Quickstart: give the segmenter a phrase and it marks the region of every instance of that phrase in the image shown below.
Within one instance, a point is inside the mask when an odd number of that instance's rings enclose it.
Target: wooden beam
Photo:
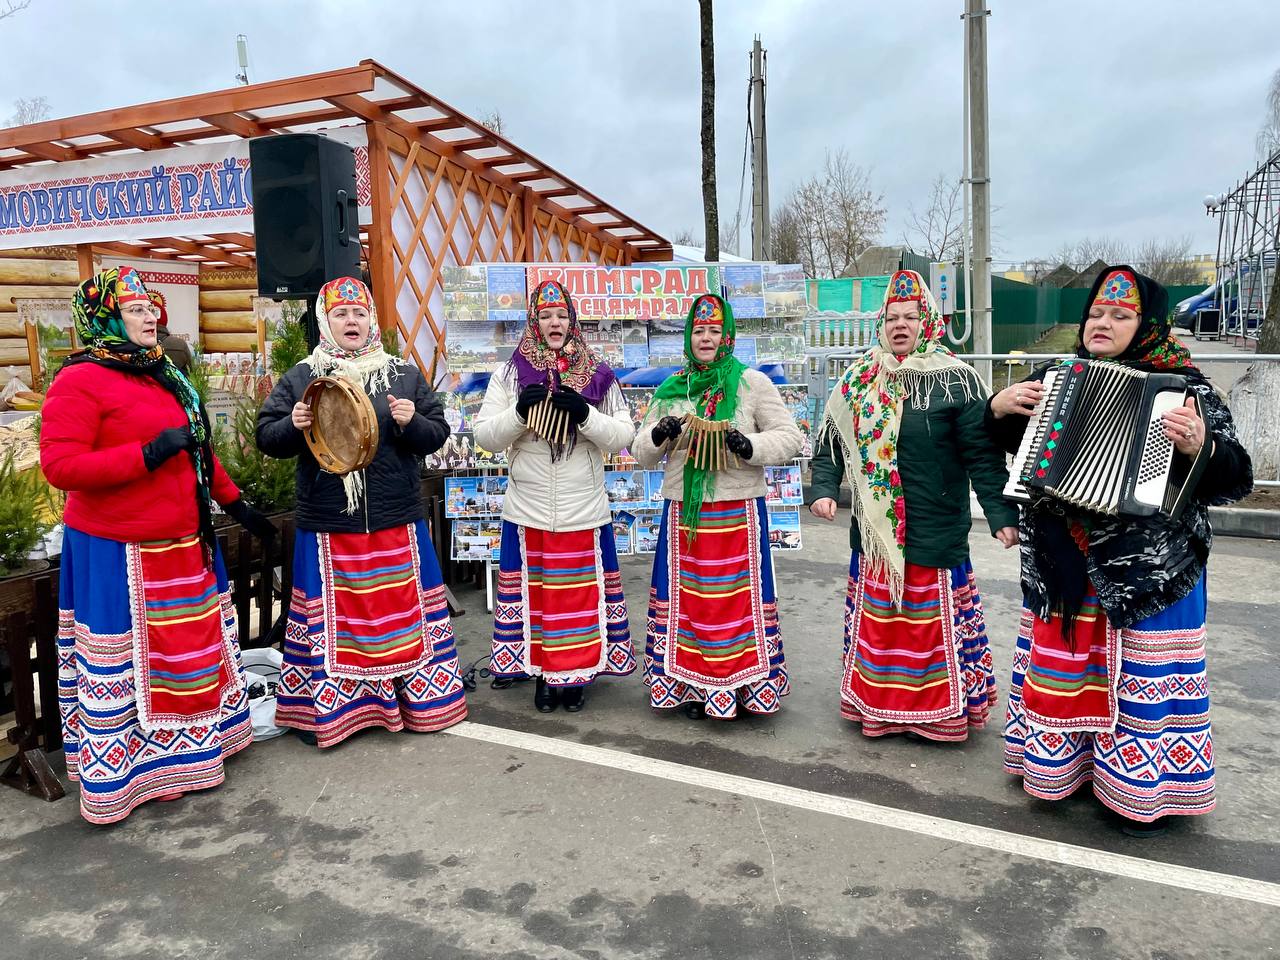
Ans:
[[[153,250],[147,247],[137,246],[121,242],[94,242],[93,247],[95,251],[113,253],[128,258],[140,258],[172,260],[176,261],[180,259],[177,255]]]
[[[111,138],[126,147],[144,150],[165,149],[169,144],[157,135],[146,132],[135,128],[104,131],[104,135]]]
[[[521,198],[521,216],[520,220],[522,235],[519,253],[517,257],[517,261],[527,261],[533,259],[533,245],[532,240],[534,229],[534,214],[531,189],[523,186],[520,190]]]
[[[271,132],[269,127],[234,113],[224,113],[202,116],[200,119],[224,131],[247,139],[264,135]]]
[[[514,155],[508,155],[483,158],[480,159],[481,164],[487,168],[492,168],[509,165],[523,164],[527,162],[522,157]]]
[[[79,277],[81,282],[92,278],[95,272],[95,268],[93,256],[94,244],[78,244],[76,247]]]
[[[177,238],[164,238],[163,240],[153,239],[154,243],[185,253],[198,255],[210,260],[222,262],[251,269],[256,269],[256,261],[243,255]]]
[[[399,328],[398,306],[393,288],[393,270],[390,234],[395,204],[399,199],[402,186],[393,201],[388,196],[388,180],[390,173],[390,164],[382,123],[368,123],[366,127],[369,149],[368,161],[371,181],[372,228],[369,239],[369,269],[374,302],[378,309],[378,322],[382,330]],[[415,158],[411,157],[407,166],[411,166]]]
[[[27,152],[39,158],[54,161],[65,161],[78,159],[79,155],[73,149],[46,142],[35,142],[22,145]]]
[[[577,196],[581,191],[577,188],[565,186],[549,189],[534,188],[538,195],[545,199],[549,199],[566,196]]]
[[[355,67],[227,89],[220,91],[166,100],[0,130],[0,148],[28,148],[28,145],[93,135],[105,129],[125,129],[191,120],[199,117],[259,109],[372,91],[375,80],[375,67],[367,63]]]
[[[466,150],[496,146],[493,137],[484,135],[461,139],[445,141],[455,150]]]
[[[445,116],[444,117],[430,118],[412,123],[419,131],[426,132],[432,132],[440,130],[455,129],[461,128],[466,125],[460,121],[455,117]]]

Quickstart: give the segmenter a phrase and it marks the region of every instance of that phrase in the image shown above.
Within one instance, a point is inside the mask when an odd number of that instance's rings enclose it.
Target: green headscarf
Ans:
[[[698,416],[708,420],[731,421],[737,412],[738,389],[747,366],[733,355],[736,333],[736,325],[731,307],[721,296],[706,293],[694,302],[686,319],[684,335],[685,366],[663,382],[654,394],[656,418],[666,415],[675,402],[687,400]],[[714,472],[694,467],[691,459],[687,459],[684,467],[682,517],[688,523],[690,540],[697,526],[703,501],[714,500]],[[691,342],[694,325],[721,325],[723,337],[714,359],[709,364],[696,361]]]
[[[133,267],[104,269],[79,285],[72,299],[72,313],[78,336],[85,348],[65,361],[58,373],[80,363],[92,363],[155,380],[175,398],[184,411],[196,445],[189,453],[196,477],[196,498],[200,534],[206,549],[206,562],[211,568],[216,548],[216,540],[212,518],[211,491],[214,458],[210,423],[198,393],[190,381],[167,357],[159,343],[149,348],[129,341],[122,316],[122,305],[137,301],[152,302],[140,276]]]

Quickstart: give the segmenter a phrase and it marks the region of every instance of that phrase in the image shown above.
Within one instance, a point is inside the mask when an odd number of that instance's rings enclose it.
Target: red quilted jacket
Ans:
[[[175,397],[151,377],[131,374],[92,363],[80,363],[61,372],[54,381],[43,404],[40,446],[41,466],[50,484],[68,492],[63,520],[71,528],[123,543],[188,536],[198,530],[195,469],[188,454],[179,453],[148,473],[141,449],[164,429],[185,426],[188,418]],[[240,498],[240,492],[215,457],[212,494],[223,506]]]

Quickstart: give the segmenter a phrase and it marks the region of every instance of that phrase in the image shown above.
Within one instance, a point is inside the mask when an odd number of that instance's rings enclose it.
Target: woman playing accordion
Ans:
[[[685,705],[689,716],[734,719],[740,704],[750,713],[775,713],[789,688],[781,641],[770,552],[763,466],[787,463],[799,452],[804,440],[771,380],[733,357],[735,326],[731,308],[720,296],[704,295],[694,302],[685,327],[685,367],[661,383],[631,449],[640,466],[652,469],[666,456],[663,517],[652,575],[645,662],[651,705],[662,710]]]
[[[1237,439],[1229,409],[1171,331],[1166,290],[1126,265],[1104,269],[1095,280],[1080,324],[1078,356],[1148,372],[1181,374],[1191,394],[1183,405],[1161,415],[1157,429],[1188,462],[1208,447],[1210,458],[1182,511],[1137,517],[1086,511],[1050,494],[1034,499],[1023,509],[1020,526],[1024,607],[1016,646],[1005,731],[1005,768],[1035,797],[1060,800],[1088,782],[1102,803],[1126,819],[1125,832],[1141,837],[1160,833],[1164,816],[1206,814],[1215,804],[1214,764],[1205,663],[1206,565],[1212,537],[1207,508],[1246,496],[1252,485],[1251,460]],[[1017,451],[1029,419],[1045,395],[1042,370],[990,399],[986,420],[991,435],[1009,452]]]

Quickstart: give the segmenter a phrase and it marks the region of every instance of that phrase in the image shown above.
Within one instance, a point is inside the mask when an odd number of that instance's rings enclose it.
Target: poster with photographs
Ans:
[[[635,534],[635,545],[634,554],[652,554],[656,552],[660,536],[662,515],[658,513],[644,513],[636,515]]]
[[[765,313],[764,280],[764,265],[756,263],[722,265],[720,270],[725,296],[733,310],[735,318],[762,317]]]
[[[492,322],[523,327],[527,319],[527,296],[525,284],[525,268],[518,266],[508,266],[492,264],[486,267],[486,290],[488,301],[488,319]]]
[[[808,386],[804,384],[780,384],[778,388],[784,403],[789,410],[797,426],[804,436],[804,442],[798,457],[802,459],[810,459],[813,454],[813,412],[811,407]]]
[[[470,470],[506,466],[505,454],[501,452],[496,453],[484,450],[475,444],[473,434],[469,432],[458,432],[450,435],[440,450],[424,458],[424,468],[431,470],[451,471],[458,470]]]
[[[462,561],[498,561],[500,553],[502,528],[500,518],[480,518],[478,519],[460,519],[452,521],[452,559]]]
[[[630,555],[634,552],[634,547],[636,516],[628,511],[616,511],[612,518],[612,528],[615,544],[616,552],[619,556]]]
[[[650,470],[645,472],[646,494],[646,500],[655,509],[661,509],[664,501],[662,490],[665,478],[665,470]]]
[[[768,513],[769,527],[769,542],[771,550],[799,550],[802,546],[802,542],[799,510],[775,510]]]
[[[804,317],[807,312],[807,293],[804,270],[801,265],[788,265],[770,264],[765,266],[764,314],[768,317]]]
[[[508,479],[505,475],[473,477],[445,477],[445,515],[450,518],[461,517],[467,518],[501,515]]]
[[[646,496],[646,478],[644,470],[605,470],[604,475],[604,485],[611,509],[619,509],[638,510],[652,508]]]
[[[767,507],[788,506],[797,506],[803,504],[803,496],[800,469],[795,463],[781,466],[768,466],[764,467],[766,488],[765,497]]]
[[[639,320],[625,319],[622,322],[622,340],[623,366],[630,368],[641,368],[649,366],[649,330],[647,324]]]

